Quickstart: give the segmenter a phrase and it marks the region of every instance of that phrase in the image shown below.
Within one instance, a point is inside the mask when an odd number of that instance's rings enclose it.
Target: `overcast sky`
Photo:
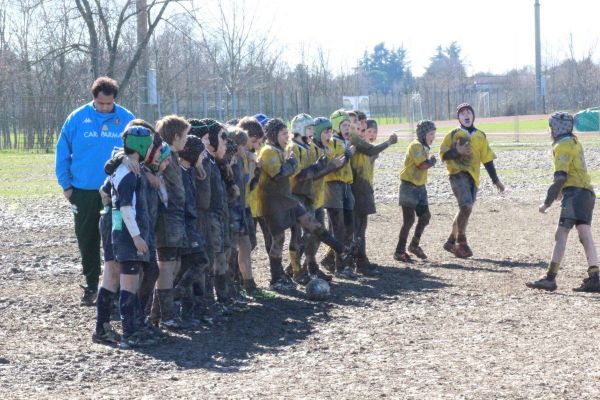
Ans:
[[[278,46],[285,48],[284,57],[292,66],[299,62],[302,46],[310,54],[310,50],[320,46],[329,54],[329,66],[333,71],[350,70],[356,66],[356,60],[382,40],[388,48],[404,45],[408,52],[413,74],[420,77],[438,45],[446,46],[456,40],[463,50],[462,54],[469,74],[480,72],[502,73],[514,68],[534,64],[534,0],[456,0],[452,1],[412,0],[359,0],[306,0],[298,1],[276,0],[246,0],[246,9],[254,13],[261,26],[270,26]],[[599,60],[597,48],[600,36],[600,0],[541,0],[542,61],[562,60],[568,56],[571,34],[577,59],[593,50],[595,62]]]

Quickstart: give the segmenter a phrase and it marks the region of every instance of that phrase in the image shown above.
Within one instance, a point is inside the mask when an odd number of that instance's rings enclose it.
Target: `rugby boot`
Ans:
[[[473,255],[472,251],[466,241],[462,242],[458,242],[456,245],[454,252],[455,256],[459,258],[463,258],[465,259],[470,257]]]
[[[600,281],[597,276],[592,276],[585,278],[580,286],[576,288],[571,289],[576,292],[600,292]]]
[[[395,253],[394,254],[394,258],[397,262],[398,261],[406,263],[410,263],[413,262],[413,261],[409,254],[405,252],[397,252]]]
[[[555,280],[553,279],[551,280],[546,277],[544,277],[540,279],[539,280],[530,282],[526,282],[526,286],[533,289],[538,289],[552,292],[553,291],[557,289],[557,285]]]
[[[419,245],[414,245],[416,244],[412,243],[408,246],[408,252],[409,252],[416,256],[417,258],[422,259],[427,259],[427,256]]]

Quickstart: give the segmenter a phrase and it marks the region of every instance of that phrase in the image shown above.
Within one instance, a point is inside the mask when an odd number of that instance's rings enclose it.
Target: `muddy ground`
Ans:
[[[3,199],[0,203],[0,394],[2,398],[151,398],[315,399],[319,398],[486,399],[498,398],[597,399],[600,395],[600,363],[597,359],[600,295],[571,292],[585,275],[586,263],[575,234],[570,238],[557,292],[549,294],[528,290],[523,282],[543,274],[550,252],[559,209],[555,206],[544,216],[536,211],[551,175],[548,148],[540,145],[513,150],[498,149],[498,169],[508,191],[499,196],[485,177],[468,233],[475,256],[468,260],[456,259],[441,249],[448,234],[455,207],[442,165],[433,169],[429,189],[433,218],[421,244],[430,259],[405,266],[392,260],[400,219],[396,205],[399,166],[403,159],[402,151],[390,151],[379,159],[376,186],[378,213],[371,217],[368,233],[368,254],[384,270],[380,278],[361,278],[358,282],[334,281],[332,301],[318,304],[304,300],[302,291],[270,300],[229,321],[173,336],[168,343],[152,348],[122,351],[90,342],[96,309],[79,307],[81,275],[69,207],[60,197],[30,201]],[[253,255],[256,276],[263,287],[267,286],[267,259],[260,247]],[[595,142],[588,146],[587,159],[590,170],[600,169],[600,146]],[[598,222],[593,231],[600,238]]]

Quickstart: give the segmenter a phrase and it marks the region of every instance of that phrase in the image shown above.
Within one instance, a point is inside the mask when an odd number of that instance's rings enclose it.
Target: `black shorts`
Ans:
[[[569,229],[580,224],[591,225],[595,201],[595,194],[591,191],[587,189],[574,187],[566,187],[562,192],[563,196],[561,204],[561,212],[559,220],[559,226],[565,227]]]
[[[181,249],[178,247],[162,247],[157,249],[158,261],[176,261],[180,260],[181,256]]]
[[[125,261],[119,263],[120,267],[120,272],[121,274],[130,275],[134,275],[139,274],[140,270],[142,266],[142,262],[136,261]]]

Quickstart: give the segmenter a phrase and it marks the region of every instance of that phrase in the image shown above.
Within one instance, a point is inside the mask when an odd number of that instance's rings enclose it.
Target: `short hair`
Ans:
[[[237,125],[240,128],[246,131],[249,137],[253,137],[259,139],[264,138],[264,130],[262,126],[258,120],[254,117],[246,116],[239,121]]]
[[[118,94],[119,88],[117,81],[107,76],[103,76],[96,79],[93,83],[91,89],[92,94],[94,98],[97,98],[101,91],[106,96],[112,96],[116,98]]]
[[[357,110],[352,111],[355,113],[359,121],[364,120],[368,119],[367,118],[366,114],[363,111]]]
[[[239,127],[235,126],[228,126],[227,128],[229,135],[228,135],[231,140],[238,146],[245,146],[247,143],[248,139],[248,135],[246,131]]]
[[[348,111],[347,113],[349,117],[354,117],[358,118],[358,116],[356,112],[354,111]]]
[[[376,120],[374,119],[367,119],[367,129],[373,128],[378,129],[378,125]]]
[[[156,122],[156,131],[162,138],[167,144],[172,145],[174,140],[178,136],[184,136],[190,125],[187,120],[182,117],[175,115],[169,115],[164,117]]]

